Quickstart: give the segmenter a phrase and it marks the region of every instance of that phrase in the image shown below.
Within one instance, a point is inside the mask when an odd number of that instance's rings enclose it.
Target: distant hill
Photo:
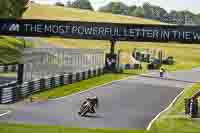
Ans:
[[[29,8],[25,13],[24,12],[23,18],[32,19],[39,19],[58,20],[68,20],[81,21],[100,22],[105,22],[122,23],[126,23],[145,24],[162,24],[158,21],[155,21],[136,17],[132,17],[120,15],[114,15],[110,13],[105,13],[95,12],[87,10],[71,8],[57,6],[47,5],[31,4]]]

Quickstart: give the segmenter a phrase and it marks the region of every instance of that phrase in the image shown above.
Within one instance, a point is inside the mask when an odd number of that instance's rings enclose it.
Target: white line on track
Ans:
[[[7,111],[4,113],[0,114],[0,118],[1,117],[5,115],[7,115],[11,113],[11,111],[7,110],[9,111]]]
[[[167,108],[159,113],[149,124],[146,129],[148,132],[150,130],[153,124],[162,114],[166,112],[173,106],[180,96],[184,93],[185,89],[183,89],[183,91],[179,94],[178,94]],[[190,88],[189,86],[188,88]],[[192,85],[191,84],[191,86],[192,86]]]

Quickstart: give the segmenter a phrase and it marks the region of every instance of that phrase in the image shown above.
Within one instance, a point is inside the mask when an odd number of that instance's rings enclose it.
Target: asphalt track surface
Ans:
[[[29,104],[21,103],[14,104],[12,105],[0,106],[0,108],[5,109],[11,110],[13,112],[8,115],[0,117],[0,121],[15,123],[47,124],[50,125],[62,125],[68,127],[96,128],[122,128],[141,129],[145,129],[153,118],[159,113],[169,106],[169,105],[174,99],[184,88],[192,85],[192,83],[173,80],[160,79],[156,77],[159,74],[157,73],[154,78],[150,72],[151,77],[136,76],[128,79],[117,82],[93,89],[89,91],[68,96],[56,100],[52,100],[44,102],[38,102]],[[96,114],[90,114],[86,117],[80,117],[76,114],[79,110],[80,104],[83,99],[88,96],[93,96],[96,95],[98,96],[100,100],[100,108],[98,109]],[[189,79],[196,82],[200,77],[195,75],[200,75],[200,71],[194,70],[190,72],[191,76],[194,75],[193,79]],[[189,71],[181,71],[181,74],[188,73]],[[179,75],[180,71],[175,74]],[[179,79],[179,76],[176,77]]]

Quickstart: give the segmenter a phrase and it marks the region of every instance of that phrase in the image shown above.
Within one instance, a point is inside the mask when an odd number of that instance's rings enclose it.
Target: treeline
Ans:
[[[56,2],[55,5],[58,6],[64,6],[72,8],[76,8],[89,10],[94,11],[94,10],[89,0],[76,0],[72,2],[69,0],[66,2],[68,3]]]
[[[27,5],[29,2],[29,0],[0,0],[0,17],[3,18],[18,18],[22,16],[23,12],[27,9]]]
[[[111,2],[105,6],[100,8],[98,11],[101,12],[106,12],[116,14],[131,16],[140,17],[149,19],[158,20],[162,22],[164,22],[182,25],[187,24],[195,25],[196,24],[200,24],[200,14],[195,14],[191,12],[187,11],[175,11],[175,10],[168,13],[165,9],[158,6],[155,6],[148,3],[144,3],[143,6],[135,6],[137,5],[128,6],[124,4],[121,2]],[[86,9],[94,11],[94,10],[89,0],[76,0],[72,2],[68,1],[67,3],[63,3],[57,2],[56,5],[60,6],[64,6],[74,8]]]
[[[99,9],[100,12],[109,12],[114,14],[118,14],[132,16],[141,17],[151,19],[158,20],[162,22],[166,22],[171,23],[183,25],[186,24],[200,24],[200,14],[195,14],[191,12],[187,11],[176,11],[174,10],[168,13],[165,9],[158,6],[155,6],[148,3],[144,3],[143,6],[134,6],[136,5],[131,6],[127,6],[124,4],[120,2],[111,2],[111,3]]]

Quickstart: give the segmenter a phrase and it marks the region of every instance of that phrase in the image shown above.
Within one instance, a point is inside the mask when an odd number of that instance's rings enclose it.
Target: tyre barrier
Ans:
[[[18,65],[0,65],[0,72],[17,72],[18,68]]]
[[[98,69],[93,69],[82,72],[72,73],[54,76],[53,77],[49,77],[28,82],[24,82],[24,83],[20,85],[15,82],[8,84],[6,84],[0,85],[0,104],[5,104],[14,103],[23,99],[33,94],[55,88],[61,86],[70,84],[81,81],[82,80],[88,79],[89,77],[93,78],[91,77],[102,75],[104,72],[104,68],[96,68]]]

